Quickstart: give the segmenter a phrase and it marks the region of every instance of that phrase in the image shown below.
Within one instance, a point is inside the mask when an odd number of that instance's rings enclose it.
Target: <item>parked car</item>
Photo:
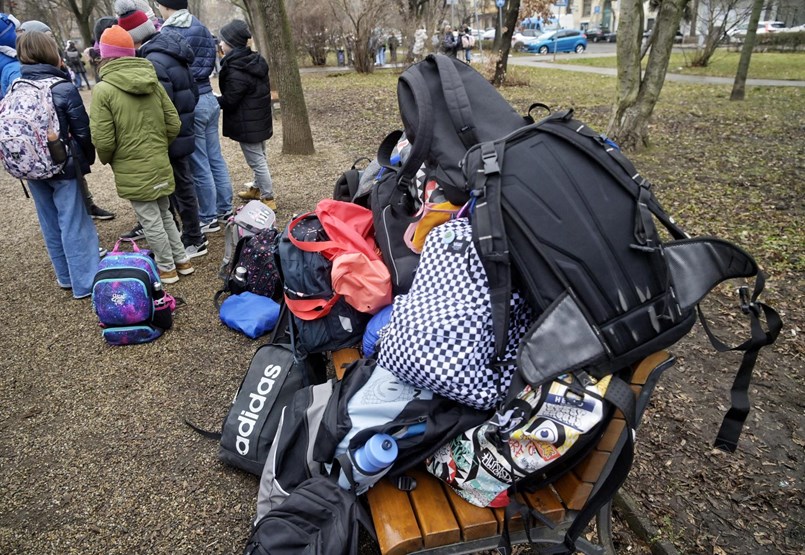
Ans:
[[[757,34],[761,34],[775,32],[785,29],[785,23],[778,21],[758,21]],[[727,34],[730,38],[741,39],[745,38],[748,30],[748,24],[742,24],[727,31]]]
[[[684,37],[683,33],[679,30],[677,30],[674,37],[674,43],[681,43],[684,41]],[[645,30],[643,34],[643,39],[645,40],[649,39],[654,29],[654,28]]]
[[[610,42],[608,43],[616,42],[616,32],[610,32],[609,27],[594,27],[585,31],[588,41],[591,41],[595,43],[600,42]]]
[[[512,50],[519,52],[525,51],[528,46],[537,40],[542,33],[543,32],[535,29],[526,29],[514,33],[512,40]]]
[[[484,40],[494,40],[495,38],[496,32],[495,28],[488,28],[481,33],[481,38]]]
[[[538,37],[536,41],[527,46],[527,51],[533,53],[546,54],[554,52],[575,52],[580,54],[586,50],[587,46],[587,36],[581,30],[567,29],[551,31],[545,33]]]

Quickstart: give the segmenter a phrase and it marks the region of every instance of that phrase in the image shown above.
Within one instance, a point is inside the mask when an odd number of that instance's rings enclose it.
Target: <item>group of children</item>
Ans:
[[[214,218],[231,215],[232,190],[227,177],[228,194],[202,198],[202,191],[195,195],[197,158],[207,157],[205,141],[209,136],[204,114],[214,115],[214,139],[218,143],[218,112],[223,109],[223,135],[238,141],[255,178],[239,196],[245,199],[260,199],[274,210],[273,185],[265,156],[265,142],[273,135],[267,62],[247,45],[251,35],[246,22],[237,19],[220,29],[220,47],[224,53],[219,80],[221,95],[213,95],[207,74],[200,80],[191,65],[200,44],[193,32],[198,21],[190,15],[183,0],[167,0],[157,6],[166,18],[160,34],[142,10],[129,10],[97,37],[100,60],[96,85],[93,89],[89,116],[76,86],[67,79],[50,89],[60,125],[60,137],[71,156],[61,173],[47,180],[29,180],[46,246],[60,287],[72,290],[74,299],[89,297],[99,260],[98,238],[82,194],[81,182],[97,155],[101,162],[112,166],[118,196],[130,201],[156,262],[162,283],[176,283],[181,275],[193,274],[192,258],[206,253],[207,240],[203,232],[221,229],[201,220],[201,212],[211,212]],[[33,81],[66,76],[58,46],[52,36],[34,30],[18,37],[15,54],[21,65],[21,77]],[[171,210],[171,199],[182,221],[181,235]],[[205,27],[201,38],[211,37]],[[190,141],[175,140],[183,136]]]

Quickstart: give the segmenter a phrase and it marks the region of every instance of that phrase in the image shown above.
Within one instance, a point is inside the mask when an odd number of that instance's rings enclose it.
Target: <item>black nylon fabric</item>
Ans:
[[[259,348],[253,357],[248,370],[239,388],[231,408],[223,421],[219,454],[219,459],[226,463],[256,475],[260,476],[277,429],[283,407],[289,404],[295,393],[309,383],[306,364],[297,361],[290,345],[270,344]]]
[[[401,75],[398,85],[398,102],[406,136],[415,147],[422,147],[423,154],[421,158],[412,150],[412,157],[417,157],[412,165],[417,169],[424,161],[434,173],[448,200],[459,206],[468,200],[460,163],[469,146],[479,141],[492,141],[525,125],[525,121],[484,77],[469,65],[442,54],[435,54],[410,67]],[[421,103],[430,103],[430,117],[421,113]]]
[[[300,484],[281,505],[273,509],[257,523],[246,545],[243,555],[349,555],[358,553],[358,527],[361,522],[369,522],[354,493],[341,488],[332,477],[324,476],[314,476]]]

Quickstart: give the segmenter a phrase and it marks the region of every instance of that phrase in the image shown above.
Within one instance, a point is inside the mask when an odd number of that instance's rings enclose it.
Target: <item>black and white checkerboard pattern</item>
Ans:
[[[490,296],[487,276],[472,241],[472,229],[467,219],[449,221],[429,232],[411,291],[395,299],[391,321],[382,334],[382,345],[378,362],[401,379],[428,389],[464,404],[483,410],[494,407],[500,399],[500,394],[508,389],[515,366],[516,349],[530,322],[530,313],[519,295],[514,296],[509,346],[506,359],[509,363],[499,366],[493,364],[495,358]]]

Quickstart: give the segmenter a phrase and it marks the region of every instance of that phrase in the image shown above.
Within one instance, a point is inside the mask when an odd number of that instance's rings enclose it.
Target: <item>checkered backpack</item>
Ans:
[[[483,410],[493,407],[506,396],[515,367],[517,347],[533,318],[521,295],[514,293],[511,298],[511,317],[507,351],[502,359],[496,358],[488,278],[473,243],[471,225],[467,219],[456,219],[434,228],[428,235],[410,293],[395,298],[391,319],[386,329],[382,331],[378,363],[403,380],[430,390],[461,403]]]

